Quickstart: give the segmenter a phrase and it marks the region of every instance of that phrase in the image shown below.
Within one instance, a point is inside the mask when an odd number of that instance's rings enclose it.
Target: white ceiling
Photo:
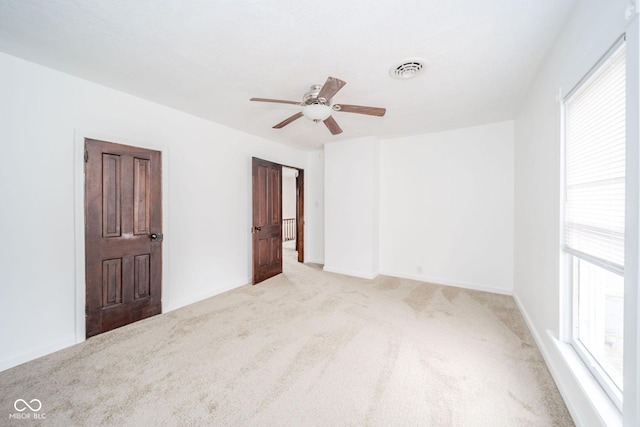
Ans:
[[[309,150],[327,142],[372,135],[384,138],[424,133],[512,119],[529,84],[575,0],[329,0],[321,1],[287,0],[0,0],[0,51],[114,88],[248,133]],[[333,137],[324,125],[302,118],[279,130],[270,127],[300,110],[296,105],[250,102],[251,96],[299,101],[312,84],[322,84],[329,75],[345,80],[347,84],[332,100],[339,103],[387,107],[387,115],[381,118],[342,112],[333,113],[344,133]],[[427,67],[414,79],[399,80],[389,77],[388,68],[409,57],[424,57]]]

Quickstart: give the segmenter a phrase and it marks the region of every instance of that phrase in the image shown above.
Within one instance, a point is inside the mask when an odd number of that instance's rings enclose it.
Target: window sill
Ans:
[[[602,425],[614,427],[623,425],[622,415],[596,380],[575,351],[570,345],[559,340],[552,331],[548,330],[547,332],[551,340],[555,345],[577,383],[593,408],[599,414]]]

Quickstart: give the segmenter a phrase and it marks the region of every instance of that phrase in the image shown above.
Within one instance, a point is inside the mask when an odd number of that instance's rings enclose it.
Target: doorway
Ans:
[[[298,214],[296,180],[299,173],[297,169],[282,167],[282,213],[283,217],[282,221],[283,227],[282,233],[283,239],[283,251],[290,250],[297,251],[297,220]]]
[[[252,249],[253,285],[283,272],[282,271],[282,260],[283,242],[285,238],[284,232],[289,232],[288,236],[295,232],[295,248],[298,262],[304,262],[304,170],[252,157],[252,207],[253,211],[252,230]],[[292,201],[295,206],[295,218],[288,218],[287,224],[283,224],[283,169],[285,173],[285,180],[292,176],[295,181],[295,196]],[[291,212],[292,208],[287,205],[287,212]],[[289,203],[290,199],[284,204]]]

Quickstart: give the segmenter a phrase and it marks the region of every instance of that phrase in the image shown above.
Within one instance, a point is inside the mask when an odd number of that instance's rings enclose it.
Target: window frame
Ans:
[[[571,295],[572,299],[571,306],[571,329],[569,335],[569,343],[585,365],[618,409],[621,412],[623,408],[623,390],[620,390],[604,369],[583,343],[577,337],[579,324],[578,311],[573,308],[578,306],[578,293],[574,287],[574,277],[577,267],[576,260],[591,263],[586,259],[564,251],[566,265],[568,276],[568,282],[566,285],[571,288]],[[601,264],[592,264],[598,267],[603,268]],[[606,269],[608,271],[617,274],[617,272]],[[623,278],[625,276],[618,274]]]
[[[624,391],[620,390],[597,360],[577,337],[579,324],[578,319],[578,292],[575,286],[575,276],[578,266],[578,262],[586,262],[622,277],[625,283],[625,290],[627,280],[624,266],[620,267],[566,246],[565,241],[565,209],[567,176],[566,149],[567,136],[566,131],[567,110],[566,104],[601,67],[621,46],[625,45],[625,56],[627,51],[626,34],[622,34],[595,64],[561,100],[561,165],[562,169],[561,190],[562,198],[561,209],[560,246],[561,260],[561,289],[564,303],[561,310],[561,337],[563,341],[569,344],[615,406],[622,412],[623,406]],[[629,188],[625,188],[625,199],[627,201]],[[629,112],[625,110],[625,119],[628,119]],[[625,207],[625,214],[629,211]],[[625,151],[625,157],[629,154]],[[625,302],[625,312],[627,306]],[[628,75],[626,79],[628,84]],[[628,141],[624,144],[628,145]]]

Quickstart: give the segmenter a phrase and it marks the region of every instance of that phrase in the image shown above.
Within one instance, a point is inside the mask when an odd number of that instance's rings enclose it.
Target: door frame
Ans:
[[[296,250],[298,253],[298,263],[304,263],[304,209],[304,169],[293,166],[285,165],[281,164],[282,167],[297,170],[298,174],[296,178]]]
[[[169,291],[168,280],[169,264],[167,255],[169,251],[167,246],[170,242],[169,218],[167,204],[169,197],[169,188],[167,176],[169,156],[168,147],[155,145],[144,142],[132,140],[125,137],[104,134],[99,132],[75,129],[74,134],[74,217],[75,241],[75,343],[86,341],[85,306],[86,308],[85,251],[85,187],[84,164],[85,138],[100,140],[154,150],[161,152],[161,178],[163,231],[164,235],[162,257],[162,290],[163,312],[168,311],[165,298]]]
[[[296,178],[296,249],[298,253],[298,262],[304,263],[304,241],[305,243],[304,234],[304,169],[294,168],[298,170],[298,175]]]

